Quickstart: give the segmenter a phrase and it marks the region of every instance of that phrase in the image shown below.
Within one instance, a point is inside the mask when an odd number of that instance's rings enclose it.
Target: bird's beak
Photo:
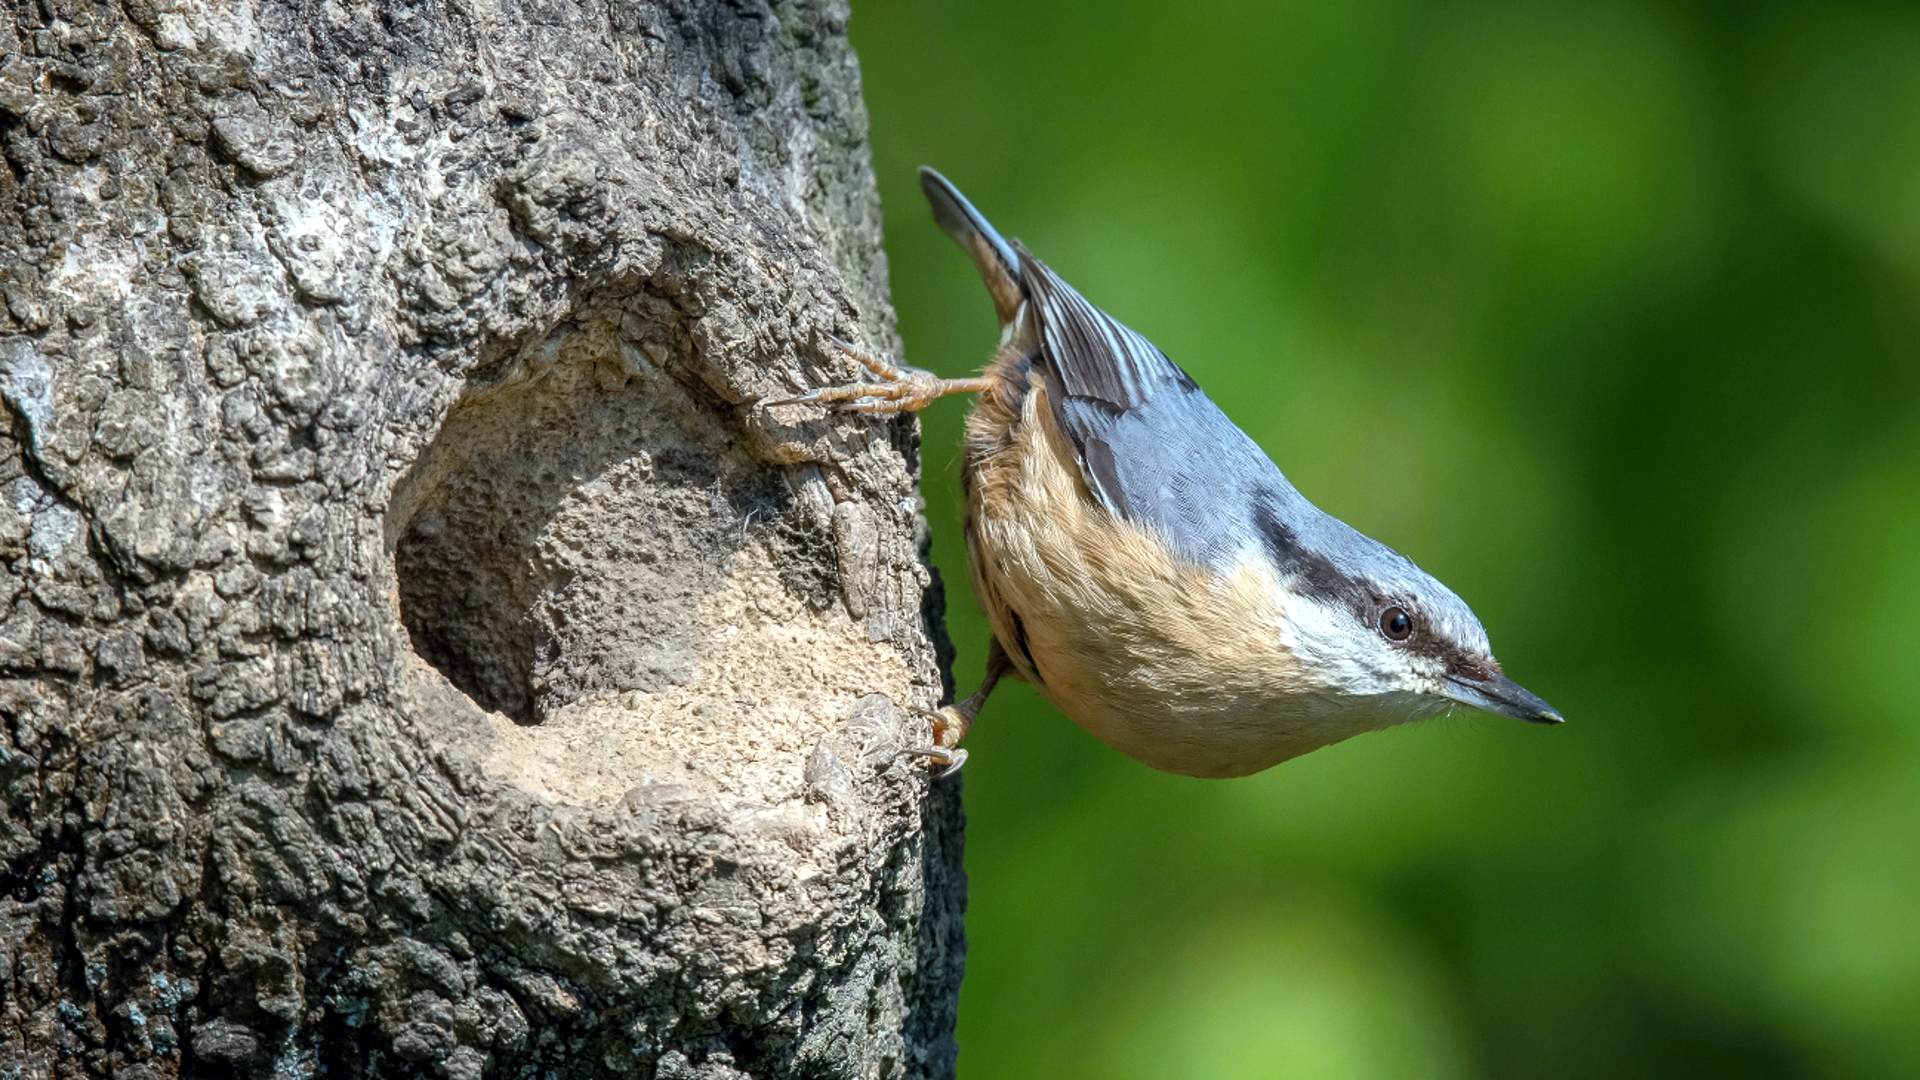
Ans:
[[[1502,675],[1490,674],[1483,678],[1474,678],[1457,674],[1448,674],[1441,694],[1454,702],[1491,713],[1526,721],[1553,724],[1563,723],[1564,718],[1548,703]]]

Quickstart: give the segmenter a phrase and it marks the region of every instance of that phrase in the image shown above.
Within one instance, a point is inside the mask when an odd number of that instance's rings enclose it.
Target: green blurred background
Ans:
[[[1473,603],[1509,672],[1566,713],[1559,730],[1464,715],[1360,738],[1241,781],[1195,781],[1156,773],[1100,746],[1021,685],[1003,688],[968,741],[969,956],[960,1023],[962,1077],[1920,1077],[1920,118],[1920,21],[1913,8],[1791,3],[1064,3],[855,0],[852,35],[861,55],[900,323],[911,362],[956,376],[978,367],[994,343],[992,310],[968,262],[928,221],[913,168],[931,162],[1077,287],[1180,361],[1317,504],[1411,556]],[[980,677],[987,629],[966,591],[956,478],[963,403],[925,413],[927,490],[964,693]]]

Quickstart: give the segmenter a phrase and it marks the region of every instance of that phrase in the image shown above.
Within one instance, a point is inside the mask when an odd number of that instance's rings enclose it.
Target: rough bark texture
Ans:
[[[903,705],[931,706],[942,688],[909,422],[771,414],[753,401],[851,375],[821,332],[892,346],[877,211],[844,1],[693,3],[626,0],[8,0],[0,42],[0,289],[0,555],[9,567],[0,598],[0,1074],[21,1075],[859,1077],[948,1075],[961,951],[958,788],[891,754],[927,734]]]

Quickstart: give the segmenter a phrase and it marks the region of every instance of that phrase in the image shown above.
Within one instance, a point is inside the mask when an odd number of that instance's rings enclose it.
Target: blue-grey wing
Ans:
[[[1220,568],[1229,564],[1253,543],[1268,543],[1266,523],[1281,519],[1282,508],[1300,499],[1265,454],[1198,389],[1173,388],[1125,411],[1115,411],[1070,397],[1054,413],[1078,453],[1084,478],[1101,503],[1120,517],[1151,528],[1189,561]]]
[[[1137,407],[1170,387],[1196,388],[1191,378],[1150,342],[1095,307],[1017,241],[1013,244],[1020,263],[1020,277],[1041,337],[1043,361],[1065,397],[1084,399],[1119,411]]]
[[[1150,342],[1093,306],[1016,242],[1021,274],[1041,342],[1041,365],[1048,377],[1054,419],[1073,447],[1090,491],[1111,513],[1153,529],[1191,561],[1205,565],[1226,565],[1250,544],[1266,542],[1262,524],[1297,501],[1304,503],[1265,454],[1211,402],[1192,379]]]

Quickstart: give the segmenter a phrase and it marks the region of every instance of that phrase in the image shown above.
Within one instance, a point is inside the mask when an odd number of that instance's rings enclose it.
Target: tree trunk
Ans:
[[[914,424],[754,405],[852,373],[823,334],[893,348],[877,207],[844,0],[704,2],[616,0],[9,0],[13,33],[0,31],[0,265],[1,556],[0,739],[0,1072],[10,1075],[873,1077],[949,1075],[962,950],[959,788],[893,752],[928,736],[912,712],[941,693],[939,591],[923,558]]]

